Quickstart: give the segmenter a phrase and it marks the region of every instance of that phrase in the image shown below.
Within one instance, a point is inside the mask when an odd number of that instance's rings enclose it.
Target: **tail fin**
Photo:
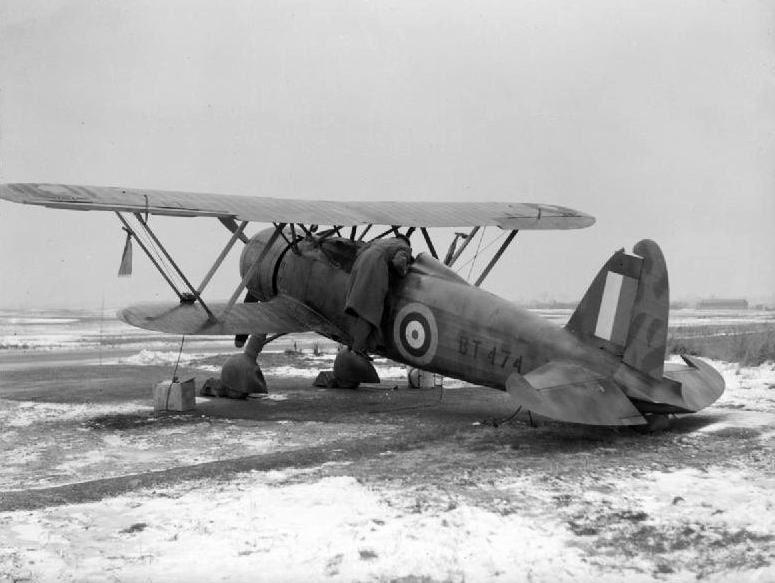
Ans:
[[[633,247],[633,255],[626,254],[622,249],[613,254],[598,273],[566,326],[568,330],[622,357],[622,362],[655,379],[662,380],[666,347],[669,304],[669,286],[666,266],[660,247],[652,240],[642,240]]]

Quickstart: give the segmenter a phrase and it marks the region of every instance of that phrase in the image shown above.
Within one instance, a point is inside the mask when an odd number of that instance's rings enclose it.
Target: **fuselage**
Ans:
[[[582,341],[575,335],[529,311],[468,283],[443,264],[426,254],[419,254],[406,277],[393,279],[386,298],[378,354],[398,362],[457,379],[502,390],[508,377],[514,373],[525,374],[551,360],[573,360],[601,373],[612,374],[619,362],[613,356]],[[315,330],[339,342],[349,344],[355,318],[344,312],[349,271],[360,243],[341,238],[330,238],[323,244],[301,241],[294,251],[282,239],[264,254],[261,276],[248,284],[248,289],[260,299],[267,300],[276,295],[285,295],[303,303],[329,320],[340,333],[334,335],[329,331]],[[243,256],[243,274],[258,254],[259,247]]]

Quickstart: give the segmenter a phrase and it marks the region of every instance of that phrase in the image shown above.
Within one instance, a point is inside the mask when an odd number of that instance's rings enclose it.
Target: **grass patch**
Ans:
[[[767,361],[775,361],[775,330],[761,331],[701,337],[680,338],[672,335],[668,338],[667,347],[668,353],[696,355],[731,362],[737,362],[745,366],[757,366]]]

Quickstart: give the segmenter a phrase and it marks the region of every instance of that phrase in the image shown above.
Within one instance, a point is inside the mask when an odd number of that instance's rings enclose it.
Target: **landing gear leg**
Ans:
[[[245,399],[249,393],[268,393],[267,385],[262,372],[257,362],[257,357],[265,344],[267,338],[265,334],[252,334],[249,338],[243,352],[229,357],[222,367],[221,380],[221,396],[230,398]]]
[[[370,359],[365,358],[354,351],[345,348],[340,350],[336,357],[333,368],[333,374],[335,383],[338,388],[345,388],[354,389],[358,387],[360,383],[379,383],[380,379]]]

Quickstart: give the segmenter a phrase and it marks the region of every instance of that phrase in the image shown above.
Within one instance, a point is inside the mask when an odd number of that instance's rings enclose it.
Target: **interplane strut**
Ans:
[[[213,276],[215,274],[238,239],[248,242],[243,232],[249,221],[243,221],[233,232],[232,236],[220,253],[197,289],[198,294],[201,294]]]
[[[220,320],[225,320],[235,304],[250,279],[254,276],[256,271],[269,250],[280,235],[284,236],[282,232],[286,225],[286,223],[275,224],[275,229],[257,259],[249,269],[232,295],[227,304],[219,316]]]
[[[198,302],[205,311],[212,322],[218,319],[202,298],[202,293],[233,247],[237,240],[247,241],[244,231],[249,221],[242,221],[238,227],[235,221],[221,218],[221,223],[232,232],[232,236],[217,257],[198,287],[194,287],[150,227],[147,220],[140,212],[132,214],[150,239],[189,290],[188,293],[181,291],[174,282],[161,263],[156,259],[151,251],[121,212],[115,212],[130,237],[136,241],[157,270],[172,289],[182,303],[189,303]]]
[[[479,287],[508,247],[511,243],[518,232],[518,230],[512,230],[487,265],[474,284],[475,287]]]
[[[249,240],[245,233],[249,221],[242,221],[238,224],[234,219],[218,217],[221,223],[231,232],[231,236],[212,264],[199,285],[195,288],[150,227],[147,218],[139,212],[132,213],[149,239],[149,244],[145,243],[121,212],[115,211],[127,232],[136,241],[157,270],[178,297],[181,303],[199,303],[212,321],[224,320],[228,315],[274,242],[281,236],[295,253],[299,254],[298,240],[306,238],[311,239],[323,239],[333,235],[341,236],[342,225],[332,225],[332,228],[316,235],[317,225],[307,226],[303,223],[274,223],[274,232],[259,256],[242,279],[221,313],[216,316],[202,298],[202,294],[238,240],[246,244]],[[474,238],[480,227],[475,225],[467,235],[457,233],[448,251],[444,262],[448,267],[452,267]],[[480,286],[513,240],[519,230],[510,230],[506,238],[477,279],[473,286]],[[404,236],[411,237],[418,228],[430,253],[434,258],[438,259],[436,248],[426,227],[408,227]],[[157,259],[148,245],[152,243],[157,248],[188,290],[183,292],[175,283],[161,261],[161,256]],[[357,226],[351,226],[348,239],[362,242],[374,225],[366,224],[359,235]],[[390,225],[388,229],[371,238],[370,242],[391,235],[401,235],[398,225]],[[462,244],[456,245],[459,237],[463,238]],[[287,225],[289,233],[284,232]]]

